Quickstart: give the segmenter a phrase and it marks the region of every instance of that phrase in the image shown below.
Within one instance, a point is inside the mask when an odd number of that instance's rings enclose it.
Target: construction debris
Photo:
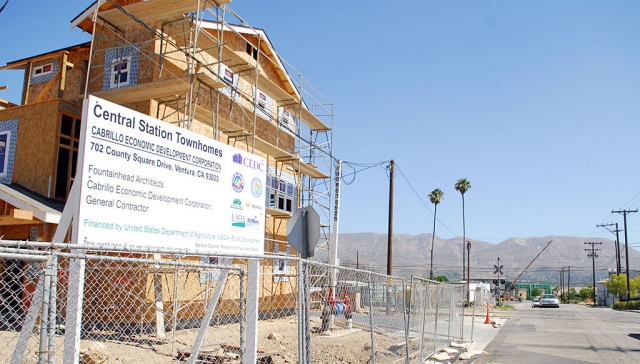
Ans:
[[[448,360],[454,358],[447,353],[445,352],[438,352],[440,353],[436,353],[430,356],[429,359],[441,361],[446,360]]]
[[[456,348],[468,348],[470,344],[471,343],[459,343],[452,341],[451,340],[450,346]]]
[[[451,348],[444,348],[439,351],[444,352],[448,353],[446,354],[454,355],[459,353],[459,350]]]
[[[472,350],[463,353],[457,358],[460,360],[467,360],[483,353],[483,351],[481,350]]]

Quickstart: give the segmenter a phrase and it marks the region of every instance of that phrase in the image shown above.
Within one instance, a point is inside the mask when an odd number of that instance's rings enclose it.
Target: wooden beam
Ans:
[[[23,85],[22,100],[21,104],[26,105],[28,101],[29,94],[30,82],[32,70],[32,62],[27,62],[25,65],[25,71]]]
[[[37,220],[31,220],[17,219],[7,216],[0,216],[0,226],[24,225],[31,225],[36,224],[41,222]]]
[[[8,216],[15,219],[33,220],[33,211],[29,210],[15,209],[10,209],[10,213]]]
[[[265,208],[266,214],[272,217],[279,218],[290,218],[292,215],[292,213],[286,211],[275,209],[268,207]]]
[[[52,86],[58,79],[59,78],[62,71],[60,68],[56,74],[47,84],[34,101],[34,103],[37,103],[41,101]]]
[[[125,87],[96,92],[93,95],[115,103],[121,104],[160,98],[177,95],[183,95],[189,92],[191,79],[192,75],[187,75],[179,77],[141,84]]]
[[[331,129],[325,124],[316,116],[307,109],[303,107],[301,109],[300,119],[306,124],[314,131],[327,131]]]
[[[142,1],[131,5],[123,6],[124,10],[132,14],[139,19],[146,23],[157,21],[165,22],[170,21],[177,20],[184,17],[184,15],[202,9],[207,2],[195,0],[150,0],[148,1]],[[115,26],[124,27],[137,24],[135,20],[123,12],[116,8],[109,10],[100,12],[99,16]],[[218,4],[223,5],[229,3],[231,0],[217,0]]]
[[[208,76],[205,72],[202,72],[197,74],[197,79],[204,84],[205,84],[212,88],[212,89],[216,89],[221,88],[227,86],[222,82],[217,80],[212,77]]]
[[[267,93],[271,97],[278,103],[287,103],[298,102],[295,98],[276,84],[266,77],[266,74],[260,73],[258,80],[258,89]]]
[[[63,98],[63,94],[65,89],[66,82],[67,68],[68,52],[63,52],[60,58],[60,81],[58,89],[58,98]]]

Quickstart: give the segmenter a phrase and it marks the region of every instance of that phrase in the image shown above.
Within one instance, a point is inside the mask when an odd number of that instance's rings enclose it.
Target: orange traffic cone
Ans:
[[[486,315],[485,324],[491,324],[490,317],[489,309],[490,307],[488,304],[486,307]]]

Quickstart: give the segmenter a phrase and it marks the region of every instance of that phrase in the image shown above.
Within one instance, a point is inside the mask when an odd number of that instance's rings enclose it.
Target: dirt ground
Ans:
[[[159,339],[152,336],[143,337],[138,335],[124,337],[114,332],[95,332],[85,336],[81,342],[81,363],[91,364],[114,363],[173,363],[185,361],[196,337],[198,329],[187,329],[167,332],[165,338]],[[355,324],[348,330],[344,318],[336,318],[334,329],[329,335],[320,333],[321,319],[314,316],[311,320],[311,357],[313,363],[370,363],[371,351],[371,332],[368,326]],[[298,363],[298,327],[297,316],[259,321],[258,346],[259,356],[264,358],[263,363]],[[213,326],[208,329],[198,363],[240,363],[237,350],[240,346],[240,326],[235,324]],[[395,336],[374,328],[376,363],[391,363],[405,356],[404,336]],[[0,363],[9,362],[17,341],[18,332],[2,331],[0,335]],[[37,363],[38,337],[34,333],[29,341],[23,363]],[[62,363],[63,336],[57,336],[56,341],[55,361]],[[411,351],[415,351],[417,345],[411,342]]]

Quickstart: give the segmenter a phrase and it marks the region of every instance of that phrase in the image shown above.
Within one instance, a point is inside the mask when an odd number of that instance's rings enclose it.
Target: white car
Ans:
[[[540,307],[540,300],[538,299],[534,299],[532,303],[532,308]]]
[[[540,307],[552,307],[559,308],[559,302],[558,297],[554,294],[543,294],[540,299]]]

